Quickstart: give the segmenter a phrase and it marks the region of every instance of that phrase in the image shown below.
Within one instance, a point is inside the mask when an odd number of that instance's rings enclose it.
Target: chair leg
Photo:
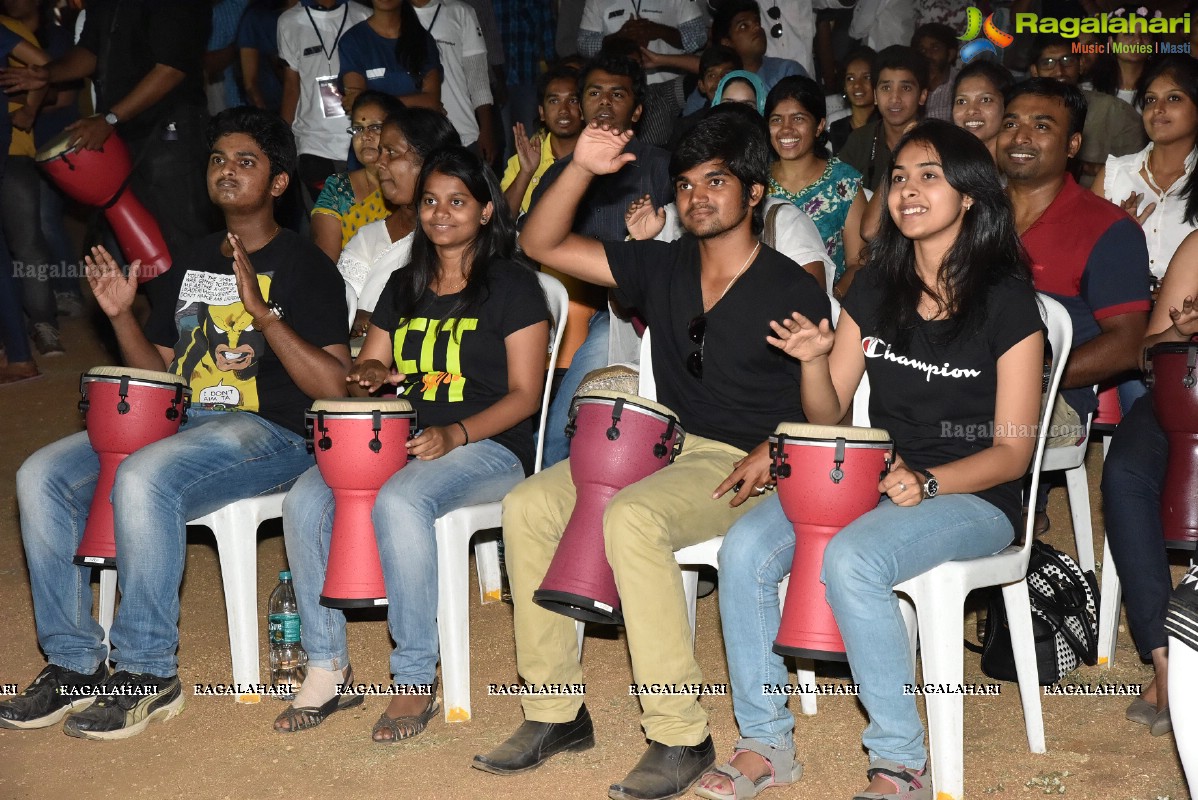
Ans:
[[[233,678],[235,684],[248,689],[260,683],[260,664],[257,598],[257,518],[246,519],[235,506],[231,505],[213,515],[214,521],[212,528],[218,552],[226,607]],[[237,694],[236,701],[240,703],[257,703],[262,699],[258,692],[250,690]]]
[[[469,559],[469,543],[472,532],[452,512],[436,520],[436,529],[438,568],[438,623],[445,716],[446,722],[467,721],[471,719],[469,630],[468,593]]]
[[[1198,652],[1177,638],[1169,636],[1170,659],[1169,680],[1169,699],[1173,712],[1174,737],[1183,768],[1191,789],[1198,789],[1198,687],[1193,680],[1193,676],[1198,673]]]
[[[907,634],[909,646],[909,656],[912,669],[915,670],[918,646],[918,617],[914,603],[908,596],[899,593],[899,604]]]
[[[1093,528],[1089,495],[1088,475],[1084,464],[1065,472],[1067,493],[1070,507],[1078,564],[1082,571],[1093,571],[1095,567],[1094,558]]]
[[[114,619],[117,588],[117,573],[115,569],[100,569],[100,576],[98,621],[103,630],[104,636],[103,642],[107,653],[110,649],[110,630]]]
[[[963,646],[964,626],[962,612],[964,599],[962,593],[949,586],[931,587],[927,597],[912,598],[917,608],[922,607],[929,612],[920,616],[919,638],[923,656],[923,682],[956,687],[963,681]],[[963,696],[956,692],[925,694],[929,732],[931,777],[936,797],[940,800],[959,800],[963,795]]]
[[[1026,579],[1003,587],[1003,592],[1019,686],[1027,736],[1031,752],[1041,754],[1046,752],[1044,726],[1041,705],[1041,695],[1028,589]]]
[[[1108,544],[1104,536],[1100,598],[1098,641],[1098,665],[1113,666],[1120,616],[1121,586],[1119,577]]]
[[[816,684],[813,659],[798,659],[797,682],[800,688],[814,688]],[[817,712],[817,695],[813,692],[802,691],[799,696],[801,714],[813,717]]]
[[[498,538],[489,537],[479,539],[475,544],[474,549],[476,568],[478,577],[480,596],[480,604],[486,604],[500,601],[502,596],[502,585],[498,552]]]
[[[682,568],[681,572],[685,601],[687,605],[688,618],[692,636],[692,650],[694,649],[696,637],[696,615],[698,570]]]

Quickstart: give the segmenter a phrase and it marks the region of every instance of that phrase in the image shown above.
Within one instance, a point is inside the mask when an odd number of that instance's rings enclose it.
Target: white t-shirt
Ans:
[[[1141,173],[1154,146],[1150,143],[1143,151],[1123,156],[1108,156],[1105,165],[1103,196],[1118,206],[1133,193],[1143,195],[1136,213],[1142,212],[1149,204],[1156,204],[1153,212],[1144,220],[1143,227],[1149,253],[1151,274],[1162,279],[1170,262],[1181,242],[1196,228],[1184,222],[1185,199],[1180,195],[1198,161],[1198,150],[1192,150],[1185,160],[1185,173],[1162,195],[1159,187],[1146,181]]]
[[[808,75],[816,75],[813,56],[813,43],[816,32],[816,21],[812,0],[759,0],[761,11],[761,23],[766,32],[767,46],[766,55],[795,61],[804,67]],[[776,23],[782,25],[782,36],[776,38],[770,33]],[[779,19],[775,20],[769,16],[769,11],[776,6],[780,13]],[[838,3],[825,5],[832,7],[843,7]]]
[[[343,2],[329,10],[299,4],[283,12],[278,21],[277,32],[279,56],[288,66],[299,74],[300,94],[292,129],[296,139],[298,152],[339,161],[345,161],[351,144],[345,129],[350,125],[349,115],[327,116],[318,78],[326,78],[326,86],[339,87],[338,75],[340,70],[339,36],[372,15],[369,8],[356,2]],[[340,109],[339,103],[333,111]]]
[[[421,23],[437,42],[442,68],[441,100],[449,120],[458,133],[463,145],[467,146],[478,140],[479,130],[463,60],[473,56],[487,56],[487,47],[474,9],[460,0],[433,0],[422,8],[413,7]]]
[[[671,28],[678,29],[685,23],[702,18],[702,13],[696,0],[586,0],[580,25],[580,31],[599,32],[605,37],[618,31],[635,15]],[[647,72],[646,79],[648,84],[664,83],[682,76],[683,72],[664,69],[654,69]],[[685,51],[668,44],[662,39],[650,41],[649,48],[653,52],[665,54],[681,54]]]
[[[409,263],[414,231],[392,243],[385,219],[370,223],[359,229],[341,253],[337,266],[347,284],[356,293],[358,310],[373,312],[383,289],[393,272]]]
[[[909,45],[915,29],[914,6],[906,0],[859,0],[854,12],[849,34],[852,38],[863,42],[877,52],[891,45]]]

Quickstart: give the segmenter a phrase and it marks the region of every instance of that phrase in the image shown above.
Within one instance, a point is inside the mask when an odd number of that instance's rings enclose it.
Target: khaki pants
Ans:
[[[1058,395],[1055,400],[1046,442],[1046,448],[1072,447],[1077,446],[1086,434],[1086,428],[1082,423],[1077,412],[1062,396]]]
[[[676,685],[701,683],[702,676],[694,655],[680,572],[672,552],[722,534],[761,498],[754,497],[735,509],[728,506],[730,495],[714,501],[710,495],[746,453],[732,446],[691,435],[674,463],[616,494],[604,513],[606,554],[617,579],[635,683]],[[514,603],[517,664],[520,674],[529,685],[582,683],[574,620],[533,604],[532,596],[545,576],[577,496],[566,460],[522,482],[504,499],[503,519],[506,559]],[[642,695],[642,725],[648,738],[668,746],[699,745],[708,735],[707,716],[695,695]],[[522,698],[526,719],[543,722],[567,722],[575,719],[582,697],[550,695]]]

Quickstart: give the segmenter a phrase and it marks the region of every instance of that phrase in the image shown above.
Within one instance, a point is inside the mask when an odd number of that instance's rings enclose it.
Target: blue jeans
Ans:
[[[463,506],[499,501],[525,476],[519,460],[510,450],[490,439],[456,448],[435,461],[411,461],[384,484],[377,497],[372,514],[387,590],[389,631],[396,645],[389,662],[396,684],[429,684],[435,676],[438,656],[437,608],[438,580],[435,519]],[[286,497],[283,508],[286,547],[302,623],[302,642],[312,666],[330,670],[342,670],[348,663],[344,612],[320,605],[319,599],[325,578],[334,511],[334,496],[316,467],[303,474]]]
[[[610,313],[605,309],[596,311],[589,319],[587,337],[575,353],[549,409],[545,433],[545,446],[543,452],[543,467],[547,468],[569,457],[569,440],[564,434],[573,397],[586,374],[608,365],[608,347],[610,323]]]
[[[312,463],[302,437],[251,413],[191,411],[188,423],[175,435],[145,447],[125,459],[118,468],[112,494],[121,600],[111,631],[114,663],[122,670],[168,677],[177,674],[179,591],[185,563],[186,521],[212,512],[236,500],[281,489]],[[22,534],[30,575],[38,639],[50,663],[89,674],[106,658],[102,629],[92,617],[91,567],[76,566],[71,562],[81,540],[100,465],[84,431],[42,448],[26,461],[16,475]]]
[[[907,659],[909,643],[893,586],[947,561],[979,557],[998,552],[1012,541],[1013,530],[1008,518],[990,503],[969,495],[947,495],[907,509],[895,506],[887,499],[836,535],[825,550],[822,577],[845,644],[853,676],[871,722],[862,737],[872,760],[889,759],[918,770],[927,761],[922,728],[913,697],[903,694],[904,684],[915,684],[914,672]],[[742,737],[760,740],[776,748],[791,749],[794,719],[785,706],[785,695],[764,695],[763,684],[784,684],[788,679],[783,659],[771,650],[780,622],[777,585],[792,565],[795,533],[776,497],[768,498],[732,526],[720,550],[720,606],[736,716]]]
[[[1141,659],[1149,661],[1153,650],[1168,645],[1164,624],[1172,587],[1172,579],[1164,540],[1161,513],[1161,495],[1166,476],[1169,444],[1154,411],[1151,393],[1137,401],[1125,414],[1114,434],[1103,467],[1102,492],[1108,544],[1122,584],[1129,626]]]

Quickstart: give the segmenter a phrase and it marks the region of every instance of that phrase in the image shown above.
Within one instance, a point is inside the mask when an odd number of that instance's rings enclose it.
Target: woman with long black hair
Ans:
[[[359,92],[369,89],[396,96],[405,106],[427,108],[443,112],[441,101],[442,68],[436,42],[424,28],[407,0],[374,0],[372,16],[347,30],[340,44],[340,73],[343,89],[343,103],[348,111]]]
[[[534,453],[532,416],[539,406],[545,373],[549,312],[536,274],[515,255],[515,231],[498,181],[480,159],[461,147],[437,150],[423,164],[417,190],[419,221],[408,266],[395,272],[379,300],[361,353],[345,379],[352,393],[364,396],[390,384],[412,404],[422,430],[407,445],[412,461],[390,478],[378,493],[372,515],[387,589],[389,630],[396,644],[389,663],[398,690],[371,733],[375,742],[392,742],[417,736],[436,712],[436,670],[438,658],[436,518],[460,507],[498,501],[531,470]],[[343,612],[319,605],[331,535],[333,496],[317,467],[301,476],[284,502],[285,536],[303,627],[303,645],[309,656],[309,673],[294,702],[275,722],[276,731],[290,732],[313,727],[334,711],[361,702],[361,695],[339,695],[338,684],[351,682]]]
[[[802,363],[802,408],[810,424],[838,425],[866,372],[873,387],[869,407],[871,425],[889,431],[898,460],[878,484],[882,502],[833,537],[823,556],[823,580],[870,723],[862,739],[870,754],[869,786],[857,799],[931,800],[923,731],[913,698],[903,688],[915,682],[906,633],[893,586],[947,561],[992,555],[1010,544],[1020,516],[1021,483],[1034,448],[1044,350],[1043,325],[1013,216],[988,150],[976,137],[945,122],[928,120],[902,137],[882,188],[888,210],[870,247],[869,262],[846,295],[836,331],[796,315],[774,326],[768,341]],[[720,602],[735,710],[742,738],[730,763],[705,776],[698,794],[709,798],[750,797],[769,785],[795,780],[802,771],[795,761],[792,715],[785,708],[785,695],[766,695],[763,686],[787,683],[784,661],[770,649],[780,621],[777,585],[792,564],[795,535],[776,498],[769,498],[731,527],[720,550]],[[793,474],[789,480],[816,480],[820,477]]]

